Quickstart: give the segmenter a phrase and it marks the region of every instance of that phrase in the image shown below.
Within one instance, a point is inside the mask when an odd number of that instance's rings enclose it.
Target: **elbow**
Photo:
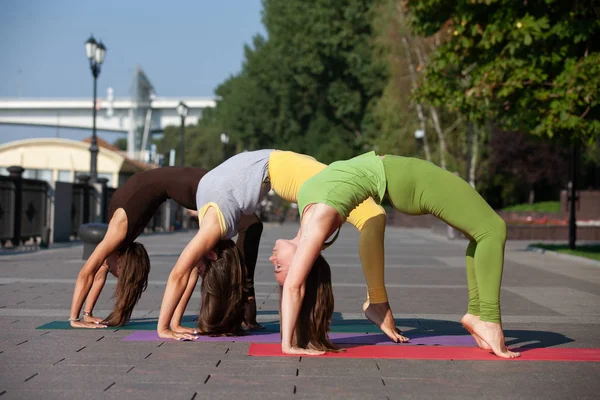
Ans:
[[[169,283],[175,284],[178,285],[186,285],[187,283],[188,278],[189,274],[189,271],[181,271],[183,270],[174,269],[171,273],[169,277]]]
[[[94,280],[94,274],[93,274],[88,271],[82,270],[78,275],[77,279],[77,283],[87,284],[91,284]]]
[[[95,282],[93,283],[100,282],[104,282],[106,279],[106,275],[100,274],[96,274],[93,280]]]

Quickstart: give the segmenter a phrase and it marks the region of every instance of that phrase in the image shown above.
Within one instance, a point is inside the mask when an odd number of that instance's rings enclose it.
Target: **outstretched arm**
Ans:
[[[92,313],[95,305],[100,294],[105,284],[107,275],[109,271],[105,261],[96,273],[93,282],[91,289],[85,301],[84,314],[83,321],[88,322],[99,323],[103,321],[103,318],[98,317],[94,317]]]
[[[184,333],[193,334],[196,330],[192,328],[183,327],[181,324],[182,318],[197,283],[199,274],[198,267],[194,267],[190,273],[189,279],[185,290],[183,295],[176,308],[170,323],[171,330],[178,333]]]
[[[176,309],[183,296],[190,278],[191,271],[207,253],[214,248],[221,236],[221,232],[216,210],[210,207],[204,216],[198,232],[183,251],[169,276],[161,307],[157,330],[160,338],[183,339],[194,339],[193,335],[175,333],[169,329],[169,324],[172,319]]]
[[[327,237],[335,230],[339,216],[335,210],[329,206],[322,204],[315,204],[310,211],[310,215],[305,215],[303,219],[307,222],[302,224],[298,247],[291,264],[282,290],[281,311],[282,309],[281,322],[282,352],[286,354],[323,354],[324,352],[307,349],[303,349],[293,346],[293,336],[304,296],[306,279]]]
[[[244,314],[244,324],[251,329],[259,329],[263,328],[256,320],[256,316],[257,312],[254,285],[254,275],[258,255],[260,240],[263,229],[263,225],[259,218],[254,214],[250,215],[245,215],[241,218],[236,245],[241,252],[243,256],[247,271],[247,284],[249,288],[249,292]]]
[[[94,280],[96,274],[109,255],[117,250],[119,246],[125,238],[127,230],[127,218],[124,209],[118,209],[114,214],[109,224],[107,232],[104,238],[95,249],[84,265],[78,276],[75,286],[71,308],[70,318],[72,327],[83,328],[87,328],[106,327],[93,323],[86,323],[78,320],[82,306],[92,287]]]

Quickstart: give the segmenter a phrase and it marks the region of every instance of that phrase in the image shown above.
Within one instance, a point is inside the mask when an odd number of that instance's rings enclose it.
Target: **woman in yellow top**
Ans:
[[[297,202],[299,189],[306,180],[327,167],[311,157],[287,151],[268,150],[239,153],[205,175],[198,186],[196,202],[200,226],[198,232],[183,251],[169,277],[162,304],[158,326],[159,337],[168,338],[190,338],[170,331],[168,326],[177,305],[184,293],[189,274],[195,264],[214,248],[221,239],[229,239],[237,233],[242,215],[253,214],[263,196],[272,188],[280,197],[291,202]],[[347,220],[360,231],[359,252],[368,287],[368,301],[364,305],[365,315],[395,342],[406,341],[397,329],[388,303],[383,274],[384,260],[383,238],[385,227],[385,211],[371,199],[367,199],[351,212]],[[209,297],[202,300],[212,304],[203,304],[202,309],[210,311],[218,318],[218,308],[226,306]],[[204,279],[214,279],[215,294],[227,286],[227,282],[219,282],[219,274],[208,274]]]

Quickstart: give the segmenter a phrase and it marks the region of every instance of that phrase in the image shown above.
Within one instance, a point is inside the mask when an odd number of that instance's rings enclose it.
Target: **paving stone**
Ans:
[[[382,392],[385,388],[380,377],[343,377],[338,376],[334,377],[298,377],[293,381],[297,387],[296,393],[303,395],[315,394],[320,395],[334,396],[351,395],[356,396],[357,394],[366,396],[372,393]]]
[[[226,398],[267,400],[277,398],[341,399],[528,398],[560,399],[571,398],[597,398],[599,391],[600,363],[393,360],[248,357],[248,343],[164,342],[125,342],[121,340],[133,331],[119,329],[77,330],[35,330],[39,325],[68,317],[74,281],[83,264],[80,247],[0,256],[0,391],[2,399],[142,399],[163,398],[192,400]],[[508,344],[550,347],[600,347],[600,311],[594,307],[600,292],[600,276],[596,267],[565,260],[557,261],[544,255],[522,251],[524,245],[508,242],[501,302]],[[386,232],[386,280],[390,302],[400,328],[409,336],[425,333],[440,334],[467,334],[460,323],[467,301],[464,257],[467,241],[448,241],[425,230],[388,228]],[[336,309],[333,317],[336,324],[350,324],[374,328],[364,317],[361,307],[367,293],[357,249],[358,237],[356,230],[344,228],[337,243],[326,251],[325,256],[332,266]],[[133,317],[157,319],[168,275],[181,251],[195,233],[141,236],[140,240],[147,246],[152,262],[148,288],[134,311]],[[278,323],[279,290],[273,279],[269,256],[275,239],[295,237],[297,225],[288,224],[281,226],[265,224],[255,278],[260,322]],[[113,294],[116,280],[110,276],[95,309],[96,315],[107,316],[114,304]],[[192,320],[197,314],[201,298],[197,289],[185,315]]]
[[[234,392],[233,388],[237,388],[238,394],[247,393],[256,393],[261,392],[275,394],[282,396],[291,396],[294,392],[294,379],[284,378],[283,379],[279,376],[262,376],[264,375],[250,376],[220,375],[216,373],[211,375],[205,385],[206,389],[202,390],[219,392],[228,391]]]
[[[156,365],[149,362],[137,365],[119,377],[118,383],[138,383],[143,384],[148,383],[157,384],[161,383],[168,384],[202,384],[208,377],[212,373],[217,369],[213,366],[205,366],[201,367],[182,364],[174,364],[167,367],[160,365]]]
[[[219,360],[215,366],[213,373],[223,375],[229,375],[252,376],[256,375],[269,376],[297,376],[300,363],[294,359],[277,361],[252,358],[250,359],[237,360],[227,359]]]

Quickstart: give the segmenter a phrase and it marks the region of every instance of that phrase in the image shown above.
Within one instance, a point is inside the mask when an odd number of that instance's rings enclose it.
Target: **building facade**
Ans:
[[[49,182],[75,182],[77,176],[82,174],[89,175],[90,162],[89,139],[82,141],[77,141],[59,138],[38,138],[10,142],[0,145],[0,175],[8,175],[7,168],[11,166],[19,166],[25,169],[23,177],[27,179],[37,179]],[[107,178],[109,187],[117,187],[135,173],[154,168],[155,166],[130,159],[116,148],[102,140],[98,138],[99,151],[97,161],[98,178]]]

